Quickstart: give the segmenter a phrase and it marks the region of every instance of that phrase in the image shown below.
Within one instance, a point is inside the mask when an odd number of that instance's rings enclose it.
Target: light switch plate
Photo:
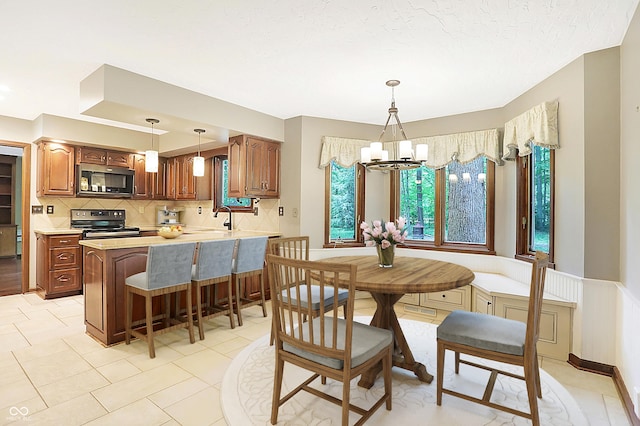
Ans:
[[[41,205],[33,205],[32,208],[32,214],[42,214],[43,212],[43,206]]]
[[[54,212],[54,206],[52,205],[47,205],[46,208],[47,214],[53,214]]]
[[[280,206],[278,212],[279,212],[279,216],[284,216],[284,207],[282,206]]]

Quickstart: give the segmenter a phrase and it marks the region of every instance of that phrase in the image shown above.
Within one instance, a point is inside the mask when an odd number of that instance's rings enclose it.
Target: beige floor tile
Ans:
[[[39,397],[38,392],[29,379],[24,375],[17,380],[10,383],[4,384],[0,387],[0,406],[6,407],[17,406],[23,401],[24,401]]]
[[[26,348],[28,348],[30,345],[29,341],[11,324],[12,331],[8,332],[0,333],[0,352],[4,352],[8,353]]]
[[[551,375],[562,384],[566,386],[572,386],[612,397],[619,397],[612,378],[607,376],[587,372],[576,369],[566,362],[561,361],[548,358],[543,358],[540,367]]]
[[[255,340],[263,336],[271,331],[271,321],[264,322],[258,323],[246,324],[242,327],[238,327],[235,331],[236,335],[242,337],[251,341]]]
[[[136,367],[127,360],[126,359],[122,359],[103,366],[97,368],[97,371],[105,377],[109,382],[114,383],[118,382],[127,378],[136,375],[142,371]]]
[[[164,423],[162,423],[162,426],[182,426],[174,419],[172,419]]]
[[[220,403],[220,396],[219,391],[210,387],[164,409],[168,413],[183,426],[191,426],[207,425],[224,418]]]
[[[223,418],[211,424],[211,426],[228,426],[228,425],[225,419]]]
[[[71,347],[77,352],[82,355],[87,353],[105,349],[105,347],[87,334],[83,332],[84,333],[74,334],[63,338],[63,341]]]
[[[173,362],[175,364],[197,377],[201,379],[210,385],[213,385],[221,382],[227,367],[231,363],[231,359],[223,355],[212,350],[206,350],[192,355],[186,356]]]
[[[3,353],[0,353],[0,386],[4,386],[14,382],[16,382],[26,378],[26,376],[20,365],[11,352],[7,352]],[[0,392],[2,392],[1,387]]]
[[[27,348],[19,350],[15,350],[14,354],[17,360],[22,363],[35,360],[40,358],[52,356],[54,354],[70,350],[70,346],[60,339],[61,340],[56,340],[43,344],[32,345]]]
[[[143,425],[148,426],[157,425],[161,425],[171,420],[170,416],[150,401],[145,398],[143,398],[97,419],[86,424],[93,426],[103,425],[105,426],[118,425]]]
[[[626,426],[630,425],[630,423],[623,406],[619,398],[604,395],[603,398],[608,416],[608,418],[612,426]]]
[[[97,368],[114,362],[123,359],[146,352],[148,357],[148,352],[146,343],[135,339],[129,346],[123,343],[99,350],[93,351],[83,354],[84,359],[92,365],[92,366]]]
[[[80,373],[92,369],[91,365],[88,363],[79,355],[74,351],[69,349],[65,351],[57,352],[53,356],[42,357],[27,361],[21,363],[30,380],[38,387],[46,385]]]
[[[18,310],[18,312],[14,314],[4,315],[0,315],[0,326],[12,325],[12,326],[17,322],[21,322],[26,321],[29,319],[25,314]]]
[[[111,383],[97,371],[93,369],[91,369],[76,375],[71,376],[44,386],[38,387],[38,391],[49,407],[51,407],[83,395],[110,384]]]
[[[170,363],[183,357],[184,355],[168,346],[160,345],[155,345],[155,358],[150,358],[147,349],[145,352],[130,356],[127,360],[142,371],[153,369],[161,365]],[[146,350],[146,343],[145,348]]]
[[[38,396],[4,407],[0,407],[0,425],[11,424],[31,424],[31,419],[34,414],[47,409],[45,402]]]
[[[56,317],[60,319],[82,316],[84,319],[84,307],[75,302],[74,303],[61,305],[57,304],[56,307],[49,308],[48,311]]]
[[[149,396],[148,399],[153,402],[161,408],[166,408],[166,407],[193,395],[201,391],[209,386],[208,384],[196,377],[193,377]]]
[[[93,392],[92,393],[101,404],[111,412],[116,410],[155,393],[188,379],[192,376],[183,369],[173,364],[166,364],[151,370],[142,372],[136,375],[112,384]]]
[[[252,340],[241,337],[237,337],[237,338],[218,344],[214,349],[218,352],[222,354],[226,354],[233,351],[236,351],[243,348],[252,343]]]
[[[565,387],[577,402],[586,417],[589,421],[591,425],[610,425],[609,420],[602,394],[581,388],[565,385]]]
[[[31,416],[27,424],[32,425],[63,425],[67,426],[82,425],[92,420],[100,417],[106,414],[106,410],[89,394],[86,394],[50,408],[38,412]]]

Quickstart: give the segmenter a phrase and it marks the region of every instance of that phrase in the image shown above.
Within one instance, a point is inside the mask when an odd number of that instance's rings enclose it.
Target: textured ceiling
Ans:
[[[396,102],[403,122],[503,106],[582,54],[620,44],[639,0],[392,0],[380,1],[358,0],[275,0],[215,1],[119,0],[97,1],[79,0],[1,1],[0,50],[0,115],[32,119],[43,113],[97,121],[79,114],[79,82],[105,63],[284,119],[300,115],[383,124],[391,95],[384,81],[398,78],[402,83],[396,90]]]

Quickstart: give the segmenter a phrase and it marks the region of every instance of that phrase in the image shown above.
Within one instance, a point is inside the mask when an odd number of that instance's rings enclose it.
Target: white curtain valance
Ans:
[[[498,164],[502,164],[500,157],[500,147],[497,129],[484,130],[412,139],[413,149],[418,144],[425,144],[429,145],[426,166],[435,169],[441,168],[455,160],[463,164],[472,161],[480,156],[484,156],[488,159]],[[349,167],[360,161],[360,148],[369,146],[371,141],[367,140],[343,138],[339,137],[323,136],[322,141],[322,148],[319,168],[324,168],[333,160],[343,167]],[[397,142],[387,142],[383,144],[383,149],[388,150],[390,159],[394,158]]]
[[[523,156],[529,155],[531,151],[530,143],[552,149],[559,149],[557,113],[558,109],[558,100],[550,102],[545,102],[532,108],[520,115],[505,123],[503,145],[503,160],[514,160],[516,155]]]

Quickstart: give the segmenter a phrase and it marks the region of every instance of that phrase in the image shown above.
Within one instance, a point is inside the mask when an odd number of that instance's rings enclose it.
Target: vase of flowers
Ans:
[[[362,222],[360,227],[362,230],[365,243],[368,246],[376,246],[380,267],[392,267],[394,259],[394,249],[396,244],[404,242],[408,232],[404,230],[407,221],[401,217],[395,222],[385,222],[378,220],[372,222],[372,226],[365,222]]]

